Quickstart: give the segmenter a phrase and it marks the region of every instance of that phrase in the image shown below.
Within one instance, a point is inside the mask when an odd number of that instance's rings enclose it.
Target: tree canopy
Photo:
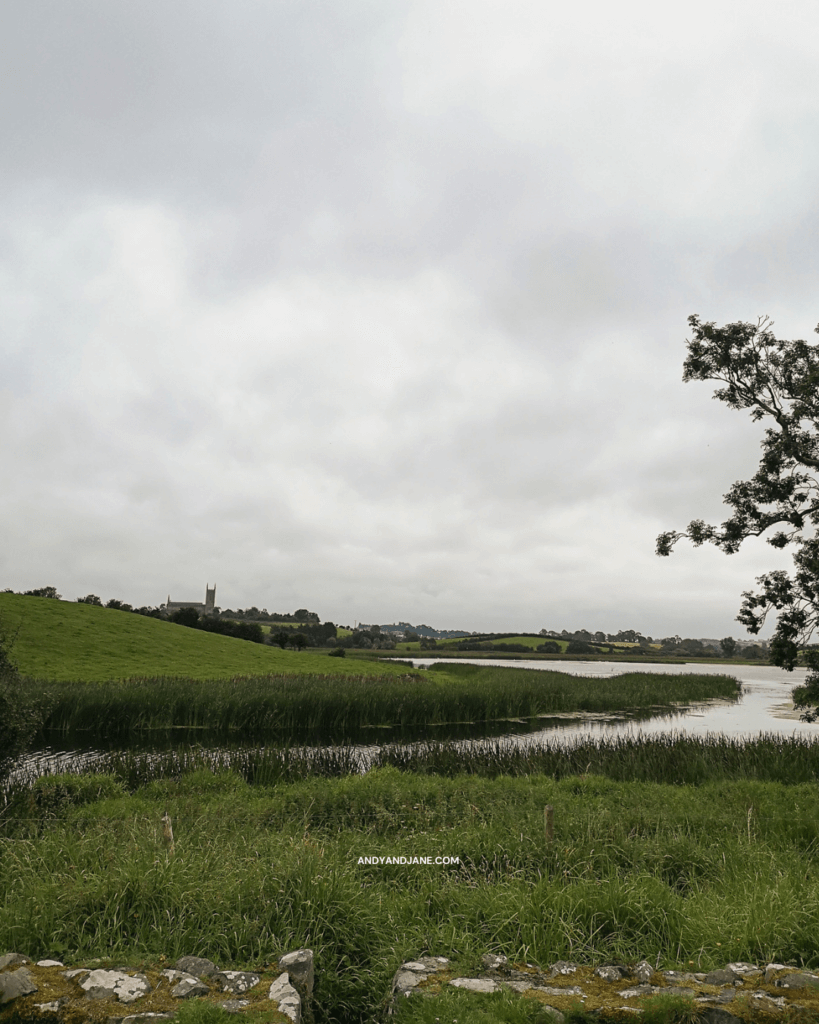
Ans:
[[[685,531],[663,532],[657,539],[657,555],[668,556],[677,541],[685,536],[696,546],[710,542],[729,554],[737,552],[745,538],[763,536],[774,548],[794,547],[794,573],[776,570],[757,578],[758,590],[744,592],[738,619],[752,635],[759,633],[769,613],[775,610],[777,621],[771,644],[772,663],[792,671],[800,650],[806,646],[819,625],[819,483],[815,474],[819,467],[819,345],[800,340],[784,341],[774,337],[770,320],[764,316],[755,323],[738,322],[719,327],[692,314],[688,320],[694,336],[687,343],[683,380],[720,381],[714,397],[736,410],[748,409],[754,421],[767,420],[759,468],[751,480],[735,482],[723,499],[733,512],[721,526],[712,526],[694,519]],[[797,691],[802,706],[819,702],[819,651],[804,655],[811,670],[807,687]]]

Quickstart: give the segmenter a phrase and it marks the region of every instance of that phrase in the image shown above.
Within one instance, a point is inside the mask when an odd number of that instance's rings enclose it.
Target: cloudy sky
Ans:
[[[655,535],[698,518],[722,522],[724,491],[756,470],[762,426],[712,400],[712,386],[680,382],[690,313],[721,323],[772,316],[777,336],[811,339],[819,316],[819,13],[812,2],[559,3],[548,0],[320,0],[13,0],[3,14],[0,170],[0,589],[54,585],[69,600],[89,592],[142,604],[201,598],[215,581],[219,605],[288,611],[303,605],[338,623],[407,621],[459,629],[637,629],[654,636],[746,636],[733,616],[756,575],[791,561],[759,540],[734,556],[682,545],[670,560],[654,556]]]

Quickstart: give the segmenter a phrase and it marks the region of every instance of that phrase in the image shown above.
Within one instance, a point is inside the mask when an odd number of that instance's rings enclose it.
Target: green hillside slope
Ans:
[[[348,658],[329,659],[327,654],[298,653],[209,633],[131,613],[89,605],[0,592],[0,629],[8,636],[16,638],[10,655],[22,674],[36,679],[99,681],[137,677],[175,676],[208,679],[282,672],[363,675],[399,674],[404,668]]]

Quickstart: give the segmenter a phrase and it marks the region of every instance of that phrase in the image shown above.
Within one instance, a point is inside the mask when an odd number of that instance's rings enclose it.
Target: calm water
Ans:
[[[765,665],[671,664],[632,664],[598,661],[515,661],[462,659],[471,664],[514,667],[565,672],[572,675],[603,678],[635,671],[665,674],[720,674],[737,678],[742,684],[742,697],[736,702],[717,700],[687,707],[672,715],[664,715],[638,722],[625,716],[565,715],[562,722],[550,719],[547,727],[527,734],[528,740],[585,738],[640,733],[650,735],[673,732],[688,735],[718,734],[748,738],[763,732],[790,735],[797,733],[819,738],[819,725],[800,722],[789,697],[793,688],[803,683],[807,674],[807,668],[798,668],[791,672]],[[414,667],[423,667],[436,663],[436,658],[411,658]]]

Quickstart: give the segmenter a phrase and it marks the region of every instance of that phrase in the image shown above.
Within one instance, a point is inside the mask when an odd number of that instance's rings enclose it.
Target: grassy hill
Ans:
[[[174,676],[207,679],[285,672],[342,675],[399,674],[402,668],[347,658],[328,658],[327,654],[298,653],[213,634],[123,611],[44,598],[0,593],[0,631],[14,640],[11,656],[24,676],[46,680],[101,681],[134,677]]]

